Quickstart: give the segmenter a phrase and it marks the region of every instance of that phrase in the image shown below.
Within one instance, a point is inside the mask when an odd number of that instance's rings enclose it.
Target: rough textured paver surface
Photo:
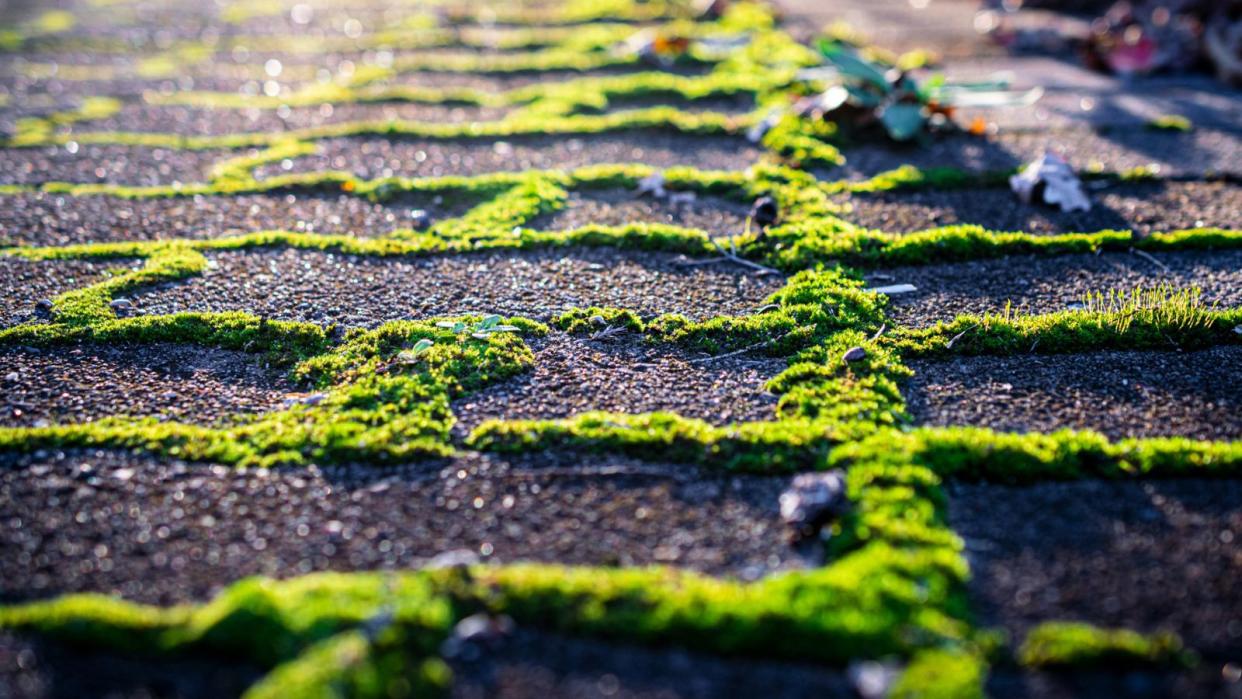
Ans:
[[[1125,78],[1089,70],[1074,52],[1007,48],[987,30],[1086,31],[1086,4],[960,0],[786,0],[773,4],[568,0],[504,2],[70,0],[0,6],[0,697],[559,697],[1242,696],[1242,372],[1242,93],[1201,72]],[[821,62],[815,43],[827,26],[882,62],[906,52],[915,79],[981,80],[1006,72],[1014,89],[1042,88],[1044,97],[1027,108],[957,110],[954,127],[896,144],[877,129],[834,129],[781,109],[820,84],[794,75]],[[1087,177],[1091,211],[1069,213],[1016,200],[1004,177],[1048,151]],[[1091,303],[1088,295],[1138,291],[1141,305]],[[1040,634],[1055,635],[1061,657],[1034,659]],[[1159,652],[1165,631],[1198,657]],[[912,284],[884,301],[855,289]],[[1189,128],[1153,128],[1172,115]]]

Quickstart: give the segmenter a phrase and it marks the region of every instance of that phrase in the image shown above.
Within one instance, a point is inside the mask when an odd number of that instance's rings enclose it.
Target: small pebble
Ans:
[[[853,347],[844,353],[844,360],[849,363],[853,363],[861,361],[867,357],[867,353],[865,349],[861,347]]]
[[[834,470],[826,472],[801,474],[794,478],[789,488],[779,496],[779,500],[782,519],[795,530],[799,539],[813,536],[828,522],[842,515],[848,508],[849,503],[846,494],[844,471]]]
[[[411,224],[415,230],[424,230],[433,226],[434,220],[427,211],[420,209],[413,209],[409,213]]]
[[[755,225],[761,228],[765,228],[776,223],[779,214],[779,210],[775,199],[769,196],[764,196],[757,199],[754,203],[751,209],[750,214],[752,220]]]

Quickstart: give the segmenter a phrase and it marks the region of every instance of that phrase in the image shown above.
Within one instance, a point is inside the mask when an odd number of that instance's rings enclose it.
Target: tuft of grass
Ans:
[[[1210,328],[1215,318],[1216,305],[1208,306],[1202,302],[1202,290],[1196,287],[1179,289],[1169,283],[1150,288],[1136,287],[1128,291],[1110,290],[1105,293],[1095,292],[1084,297],[1082,313],[1103,316],[1107,325],[1122,336],[1135,324],[1155,326],[1175,331],[1193,332]]]

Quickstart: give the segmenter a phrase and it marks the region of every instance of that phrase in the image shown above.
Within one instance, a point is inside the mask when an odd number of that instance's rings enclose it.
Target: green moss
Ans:
[[[590,308],[573,308],[552,319],[551,325],[560,330],[573,334],[595,334],[607,328],[613,328],[642,333],[646,327],[639,315],[629,310],[614,308],[588,307]]]
[[[388,631],[389,638],[373,640],[361,631],[347,631],[312,646],[296,658],[278,666],[244,693],[244,699],[413,699],[445,696],[453,674],[439,657],[426,657],[427,651],[407,648],[404,642],[409,633],[403,627],[395,627]]]
[[[777,246],[767,256],[767,262],[785,269],[805,267],[819,263],[834,262],[872,266],[923,265],[994,258],[1022,254],[1050,255],[1136,249],[1148,251],[1220,248],[1235,248],[1242,244],[1242,230],[1205,228],[1159,233],[1136,240],[1130,231],[1109,231],[1047,235],[990,231],[978,225],[957,225],[904,234],[859,229],[839,219],[830,219],[812,227],[782,226],[768,231],[768,236]]]
[[[1082,623],[1066,622],[1046,622],[1031,629],[1018,651],[1018,660],[1024,666],[1037,668],[1054,667],[1084,667],[1089,666],[1126,667],[1160,665],[1185,665],[1191,663],[1191,656],[1183,649],[1182,642],[1176,634],[1166,632],[1147,635],[1124,629],[1104,629]]]
[[[893,699],[984,699],[986,695],[984,686],[987,676],[987,663],[977,655],[960,649],[934,649],[918,653],[905,669],[887,696]]]
[[[1155,118],[1149,121],[1147,125],[1149,129],[1156,130],[1184,132],[1189,132],[1193,130],[1193,124],[1189,119],[1183,116],[1171,114]]]
[[[839,446],[831,454],[830,463],[843,465],[855,462],[868,462],[886,456],[920,464],[945,477],[1013,484],[1084,478],[1126,479],[1139,476],[1160,478],[1183,477],[1237,477],[1242,471],[1242,442],[1207,442],[1178,437],[1122,440],[1113,442],[1095,432],[1062,430],[1048,434],[1026,434],[1004,433],[973,427],[921,428],[908,431],[882,430],[863,440]]]

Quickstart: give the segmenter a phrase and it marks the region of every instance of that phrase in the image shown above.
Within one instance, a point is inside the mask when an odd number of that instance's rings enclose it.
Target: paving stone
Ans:
[[[1180,436],[1226,442],[1242,439],[1242,403],[1235,391],[1242,379],[1242,347],[1222,347],[1196,352],[1102,352],[1062,355],[1023,355],[1011,357],[976,357],[911,363],[915,374],[905,388],[909,409],[917,423],[937,426],[970,425],[1017,432],[1051,432],[1060,429],[1091,429],[1113,438]]]
[[[1199,287],[1204,304],[1227,308],[1242,307],[1242,250],[1163,252],[1153,255],[1167,270],[1136,254],[1117,252],[1040,257],[1023,255],[971,262],[875,270],[867,276],[874,285],[907,283],[916,286],[917,292],[891,297],[887,315],[899,324],[923,327],[953,320],[958,314],[1002,313],[1009,303],[1015,313],[1048,313],[1080,307],[1086,296],[1168,285],[1180,289]]]
[[[949,491],[949,523],[966,541],[966,554],[972,565],[971,599],[985,625],[1000,625],[1019,639],[1035,624],[1047,620],[1078,620],[1102,626],[1132,628],[1147,632],[1165,628],[1179,633],[1188,645],[1211,659],[1237,658],[1242,645],[1242,602],[1236,580],[1240,573],[1235,540],[1242,535],[1242,484],[1235,480],[1185,479],[1138,482],[1085,481],[1014,486],[956,484]]]
[[[162,314],[183,311],[246,311],[277,319],[336,322],[351,326],[373,326],[388,320],[479,313],[518,315],[545,320],[571,307],[610,306],[628,308],[649,316],[673,311],[701,320],[717,315],[751,312],[783,284],[778,275],[757,276],[741,267],[720,265],[678,266],[678,254],[582,248],[460,254],[417,258],[376,258],[289,249],[219,252],[208,256],[216,265],[201,276],[166,284],[131,298],[142,314]]]
[[[674,565],[719,575],[752,577],[805,564],[786,542],[776,503],[786,478],[709,474],[681,464],[653,464],[618,457],[544,453],[510,457],[465,453],[454,459],[387,468],[372,465],[243,471],[109,451],[0,455],[0,500],[10,503],[0,524],[0,601],[40,598],[71,591],[96,591],[159,604],[206,599],[241,577],[256,574],[287,577],[323,570],[409,569],[445,551],[471,549],[490,562],[534,561],[613,566]]]

